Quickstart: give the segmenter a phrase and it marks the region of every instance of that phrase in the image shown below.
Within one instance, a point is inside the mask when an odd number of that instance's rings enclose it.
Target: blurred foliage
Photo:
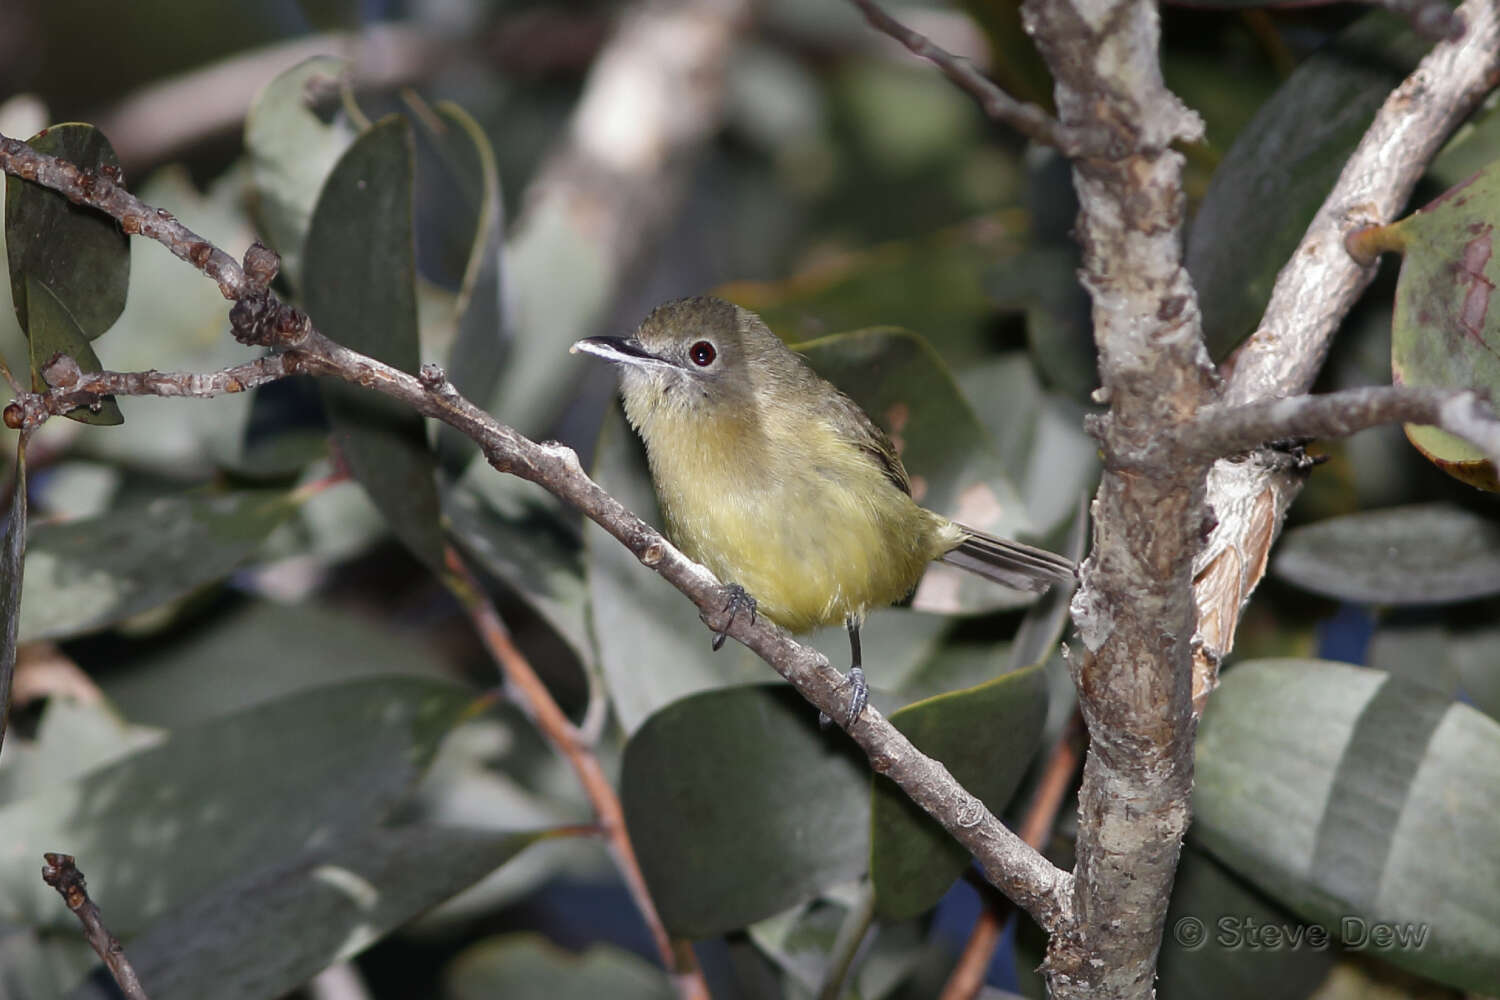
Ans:
[[[0,551],[0,668],[20,660],[0,786],[0,995],[88,997],[93,957],[36,871],[40,850],[71,850],[154,996],[280,997],[331,963],[356,956],[374,996],[660,997],[673,992],[601,847],[578,783],[517,706],[485,693],[496,675],[439,579],[448,538],[483,576],[516,640],[574,718],[587,720],[668,926],[695,937],[718,996],[814,997],[839,938],[870,932],[848,981],[862,998],[935,996],[957,953],[950,925],[965,857],[745,649],[714,652],[693,608],[608,536],[539,489],[495,472],[457,437],[349,391],[291,381],[211,401],[129,398],[88,419],[118,428],[49,421],[18,455],[15,435],[0,435],[8,518]],[[132,189],[237,257],[258,237],[284,256],[278,287],[339,339],[406,369],[437,360],[466,394],[524,428],[574,444],[601,484],[649,521],[657,517],[640,446],[609,402],[608,377],[533,335],[626,331],[656,300],[711,289],[757,311],[892,434],[928,505],[1080,554],[1099,459],[1082,425],[1096,380],[1068,164],[990,124],[967,96],[874,36],[848,3],[769,0],[731,53],[723,126],[690,177],[670,238],[627,269],[565,218],[532,218],[524,239],[509,224],[567,119],[617,6],[486,0],[24,3],[1,10],[0,133],[29,137],[51,122],[105,118],[123,94],[261,47],[380,18],[432,33],[443,50],[404,93],[339,91],[343,57],[285,58],[249,84],[195,95],[244,117],[237,135],[207,131],[183,152],[153,152],[152,135],[114,136]],[[1494,994],[1500,717],[1500,587],[1493,508],[1387,429],[1328,444],[1243,629],[1203,725],[1194,831],[1185,849],[1161,955],[1162,997]],[[1375,107],[1422,47],[1392,18],[1323,9],[1165,10],[1163,74],[1207,128],[1187,155],[1188,257],[1216,358],[1253,330],[1273,279]],[[863,633],[873,702],[1013,822],[1076,701],[1058,647],[1068,607],[1061,594],[1037,603],[932,573],[909,605],[873,614]],[[255,356],[229,338],[223,297],[182,262],[27,184],[7,182],[7,281],[0,283],[0,356],[24,383],[59,346],[112,369],[216,370]],[[1402,225],[1415,247],[1401,286],[1383,278],[1346,323],[1322,377],[1327,389],[1382,383],[1437,359],[1445,382],[1478,377],[1464,339],[1410,320],[1413,287],[1449,299],[1459,236],[1495,213],[1450,201]],[[1051,84],[1019,26],[1017,2],[905,6],[902,15],[962,44],[1015,93],[1045,104]],[[1481,111],[1435,162],[1422,191],[1435,197],[1500,156],[1500,117]],[[1429,930],[1426,948],[1380,950],[1352,938],[1341,920]],[[1322,947],[1251,947],[1224,928],[1330,933]],[[75,125],[49,133],[71,155],[109,162],[102,134]],[[1066,805],[1049,849],[1066,865],[1074,821]],[[1041,957],[1024,922],[1014,964],[1022,977]],[[837,664],[848,651],[837,629],[810,638]],[[991,982],[1036,992],[1002,960]],[[1331,648],[1358,648],[1363,667],[1329,662]]]

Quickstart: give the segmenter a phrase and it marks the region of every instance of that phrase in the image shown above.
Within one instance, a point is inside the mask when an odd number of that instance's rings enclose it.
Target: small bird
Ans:
[[[1075,580],[1076,565],[1065,557],[969,528],[921,507],[912,499],[909,478],[891,441],[854,401],[818,375],[752,312],[717,298],[696,296],[656,307],[631,338],[591,337],[571,347],[618,364],[624,413],[645,444],[650,470],[670,538],[689,557],[703,564],[728,586],[730,618],[746,608],[795,633],[843,621],[851,643],[850,708],[844,727],[853,726],[868,701],[858,632],[868,610],[897,602],[912,592],[929,562],[940,559],[1011,588],[1035,591]]]

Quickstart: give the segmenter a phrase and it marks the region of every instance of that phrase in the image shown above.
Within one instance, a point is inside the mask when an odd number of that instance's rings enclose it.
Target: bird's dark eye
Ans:
[[[713,363],[716,357],[716,350],[710,342],[705,340],[696,342],[689,348],[689,357],[697,366],[706,367]]]

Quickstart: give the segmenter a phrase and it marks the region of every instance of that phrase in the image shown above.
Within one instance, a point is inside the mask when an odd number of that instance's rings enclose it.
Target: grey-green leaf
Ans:
[[[256,867],[247,875],[233,876],[180,905],[129,943],[128,954],[152,1000],[256,1000],[288,994],[325,967],[356,955],[394,929],[477,882],[535,840],[536,836],[416,824],[359,831],[329,847],[316,847]]]
[[[892,714],[890,719],[921,751],[941,761],[959,782],[994,812],[1000,812],[1016,789],[1036,751],[1047,712],[1047,682],[1041,664],[1014,671],[971,689],[936,696],[907,706]],[[970,861],[969,852],[886,777],[874,776],[870,873],[877,893],[877,911],[888,920],[915,916],[934,906]]]
[[[65,196],[32,182],[6,177],[6,242],[13,300],[22,329],[30,331],[31,303],[26,278],[33,278],[49,291],[72,317],[85,340],[96,339],[112,325],[125,306],[130,274],[128,239],[113,219],[94,209],[72,204]],[[66,160],[87,171],[118,170],[120,164],[106,137],[91,125],[72,123],[46,128],[27,142],[39,152]]]
[[[20,634],[23,641],[78,635],[161,605],[220,579],[251,556],[271,532],[295,509],[298,500],[282,491],[264,490],[215,495],[206,493],[162,497],[144,504],[77,521],[34,525],[31,529],[26,562],[27,584],[20,609]]]
[[[469,692],[449,683],[409,677],[383,677],[327,686],[303,692],[173,733],[167,740],[103,768],[0,807],[0,822],[12,858],[39,860],[44,850],[73,853],[88,877],[90,890],[106,909],[111,930],[124,938],[226,880],[284,864],[311,848],[337,848],[368,832],[404,795],[469,702]],[[65,928],[73,918],[35,874],[35,865],[13,864],[0,869],[0,919]]]
[[[412,225],[413,148],[409,125],[399,116],[390,116],[368,129],[341,157],[319,196],[306,239],[307,310],[320,329],[338,343],[414,375],[420,364]],[[322,386],[333,429],[333,440],[349,469],[387,519],[398,538],[433,572],[442,574],[444,542],[435,476],[436,465],[422,418],[407,407],[370,390],[326,379]]]
[[[245,139],[255,193],[255,212],[268,245],[282,257],[281,271],[297,289],[303,289],[303,246],[319,192],[336,162],[356,136],[347,123],[337,120],[325,123],[312,108],[315,90],[329,91],[348,68],[348,60],[331,56],[315,56],[279,74],[257,95],[246,118]]]
[[[509,934],[486,939],[468,947],[452,962],[446,975],[446,1000],[494,1000],[498,998],[549,998],[555,1000],[669,1000],[677,995],[663,972],[632,953],[611,945],[595,943],[579,954],[563,949],[537,934]]]
[[[294,604],[256,599],[221,613],[196,618],[190,627],[116,650],[98,683],[117,710],[133,722],[175,729],[305,689],[377,675],[417,675],[438,679],[452,673],[441,652],[395,624],[327,602],[308,600]]]
[[[674,934],[696,939],[716,935],[772,915],[861,873],[867,860],[869,812],[867,767],[848,741],[818,728],[815,711],[788,685],[756,685],[706,692],[675,702],[646,721],[625,746],[620,787],[626,819],[644,874],[665,925]]]
[[[463,396],[483,406],[491,399],[502,372],[503,351],[507,342],[503,245],[505,220],[500,180],[493,150],[481,126],[466,111],[446,101],[434,110],[450,127],[446,143],[452,147],[461,133],[474,161],[471,169],[478,179],[479,198],[472,207],[476,217],[476,231],[458,302],[458,328],[449,352],[447,371],[451,383]],[[477,451],[477,444],[455,429],[443,424],[439,429],[439,453],[449,474],[457,476]]]
[[[55,355],[62,354],[72,358],[83,372],[97,372],[103,370],[103,366],[75,318],[47,286],[34,275],[27,275],[24,284],[28,290],[29,349],[34,388],[40,391],[46,387],[40,373]],[[123,423],[123,416],[113,396],[104,396],[91,406],[71,410],[66,417],[79,422],[97,425],[117,425]]]
[[[500,474],[481,462],[459,483],[443,492],[444,510],[457,540],[477,564],[506,583],[553,627],[585,665],[593,665],[595,658],[587,622],[588,598],[582,547],[576,528],[569,524],[558,500],[540,488],[519,478]]]
[[[1304,919],[1351,938],[1380,959],[1451,985],[1480,992],[1494,989],[1500,953],[1500,839],[1493,836],[1500,809],[1500,723],[1423,685],[1383,672],[1323,661],[1271,660],[1242,663],[1227,671],[1205,714],[1197,748],[1193,835],[1218,859]]]
[[[1198,292],[1204,331],[1212,356],[1219,359],[1253,330],[1267,304],[1275,277],[1300,239],[1380,104],[1416,61],[1425,46],[1401,20],[1379,12],[1365,17],[1326,48],[1303,61],[1241,132],[1213,176],[1188,233],[1186,262]]]
[[[1183,849],[1175,878],[1159,963],[1158,995],[1173,1000],[1260,1000],[1272,996],[1290,1000],[1311,996],[1331,970],[1336,957],[1326,928],[1306,924],[1285,908],[1280,908],[1189,842]]]
[[[1454,602],[1500,593],[1500,523],[1445,503],[1407,506],[1340,516],[1287,531],[1272,564],[1277,575],[1308,590],[1350,601],[1381,604],[1414,605]]]

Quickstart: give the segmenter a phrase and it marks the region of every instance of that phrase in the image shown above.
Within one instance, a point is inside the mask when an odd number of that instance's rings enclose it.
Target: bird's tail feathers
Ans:
[[[1073,583],[1076,579],[1076,564],[1071,560],[1046,550],[991,535],[959,524],[966,537],[954,548],[940,557],[942,561],[1013,589],[1039,592],[1059,583]]]

